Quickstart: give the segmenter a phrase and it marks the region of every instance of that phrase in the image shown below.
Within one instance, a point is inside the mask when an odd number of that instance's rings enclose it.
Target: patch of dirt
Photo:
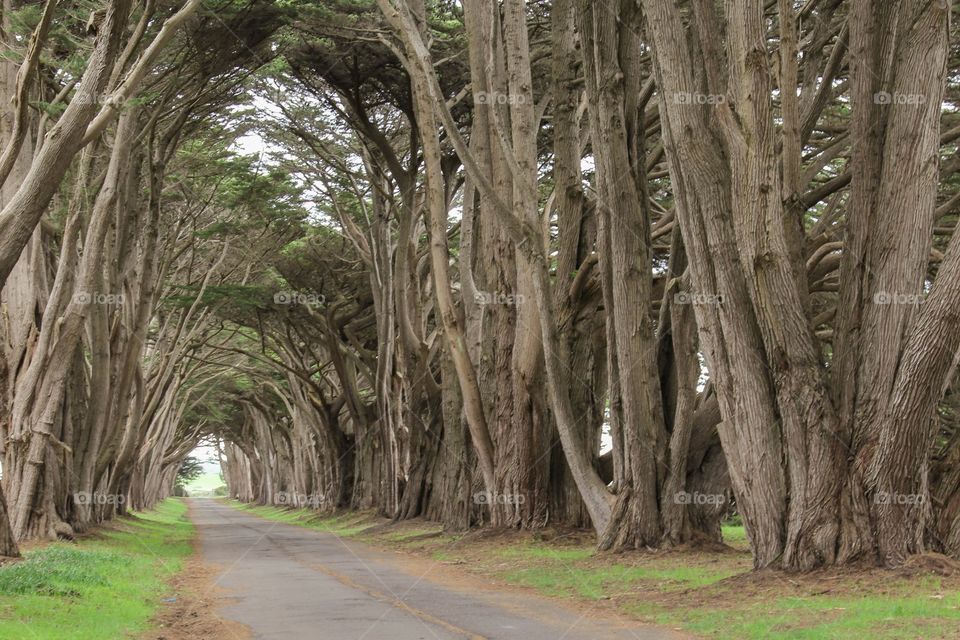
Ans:
[[[99,541],[108,539],[107,532],[131,532],[135,530],[129,524],[137,521],[136,515],[125,514],[116,516],[112,519],[91,525],[86,529],[74,531],[72,542],[78,542],[90,540]]]
[[[917,555],[910,556],[905,564],[894,571],[899,575],[906,577],[912,577],[918,575],[931,573],[945,577],[960,576],[960,563],[950,557],[936,553],[926,553]]]
[[[54,541],[46,539],[32,539],[34,540],[23,541],[17,544],[21,554],[30,551],[36,551],[47,547],[54,543]]]
[[[475,549],[481,546],[486,550],[501,548],[511,548],[532,543],[547,543],[559,549],[565,548],[580,547],[590,542],[589,533],[582,530],[570,530],[555,528],[548,528],[537,530],[521,530],[506,528],[483,527],[460,532],[449,532],[460,537],[452,541],[445,542],[444,547],[450,550],[457,550],[469,554]]]
[[[396,521],[379,516],[375,512],[366,511],[356,512],[340,511],[333,514],[336,517],[343,517],[342,521],[346,526],[351,527],[365,525],[371,525],[363,531],[364,535],[371,534],[377,534],[391,531],[402,530],[412,522],[412,520],[404,521]],[[322,520],[329,516],[320,515],[315,519]]]
[[[718,541],[703,534],[695,534],[694,538],[687,542],[662,550],[653,550],[654,553],[674,552],[686,554],[692,552],[699,552],[717,554],[743,554],[744,550]]]
[[[218,617],[215,610],[229,599],[222,588],[216,586],[215,578],[220,572],[217,566],[201,561],[198,536],[192,540],[193,555],[185,561],[182,571],[176,575],[170,583],[172,593],[166,596],[151,621],[151,630],[138,636],[139,640],[250,640],[253,636],[247,626]]]
[[[140,640],[247,640],[253,637],[245,625],[220,618],[214,610],[224,602],[222,590],[215,586],[214,578],[219,571],[195,557],[187,561],[182,572],[172,581],[173,593],[166,598],[152,620],[153,629],[140,636]]]

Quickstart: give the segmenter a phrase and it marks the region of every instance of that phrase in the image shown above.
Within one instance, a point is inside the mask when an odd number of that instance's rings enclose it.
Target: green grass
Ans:
[[[648,561],[638,566],[608,562],[606,558],[595,556],[593,549],[585,546],[557,547],[542,543],[530,543],[507,547],[494,552],[500,558],[515,567],[500,576],[509,582],[532,588],[551,596],[572,596],[592,600],[605,599],[639,587],[663,592],[707,586],[740,572],[737,566],[704,567],[678,564],[675,557]]]
[[[568,566],[527,568],[517,570],[504,575],[507,581],[535,588],[548,595],[577,595],[588,600],[604,599],[642,585],[648,588],[663,591],[671,591],[709,585],[736,573],[729,571],[705,571],[698,567],[634,567],[613,565],[594,568],[571,570]]]
[[[417,541],[413,539],[429,536],[435,537],[440,531],[441,527],[437,526],[436,528],[419,528],[385,533],[382,537],[386,540],[393,542],[401,542],[412,543]]]
[[[749,543],[747,539],[745,529],[743,525],[723,525],[721,528],[722,532],[723,542],[732,547],[740,549],[749,550]]]
[[[219,471],[209,471],[203,473],[185,485],[185,487],[190,496],[210,496],[214,495],[215,490],[225,485]]]
[[[651,622],[676,627],[707,637],[728,640],[796,639],[801,640],[851,640],[868,637],[883,640],[903,638],[960,638],[960,586],[955,578],[949,585],[937,576],[897,577],[878,570],[860,578],[813,580],[796,587],[797,577],[771,577],[764,588],[744,591],[737,585],[724,585],[721,580],[748,572],[750,565],[737,555],[688,552],[666,554],[610,556],[596,555],[589,546],[555,547],[540,543],[517,543],[505,548],[491,549],[486,571],[510,583],[532,588],[545,595],[591,600],[615,599],[622,610]],[[724,528],[725,539],[735,547],[743,541],[743,527]],[[458,559],[448,551],[445,560]]]
[[[760,579],[755,589],[721,582],[726,578],[749,573],[749,556],[741,553],[681,552],[665,554],[598,555],[588,546],[563,546],[520,541],[494,548],[436,552],[446,561],[466,560],[466,566],[505,581],[533,589],[545,595],[591,601],[610,600],[621,610],[638,618],[720,640],[853,640],[866,637],[887,640],[904,638],[949,639],[960,637],[960,581],[928,574],[906,577],[874,570],[860,576],[836,576],[823,580],[771,575]],[[725,540],[735,548],[745,541],[742,527],[724,527]]]
[[[151,617],[167,590],[166,582],[181,569],[184,558],[192,553],[193,526],[186,518],[186,504],[179,500],[171,499],[159,505],[156,510],[124,519],[119,527],[99,531],[97,536],[77,543],[56,543],[26,553],[23,561],[0,568],[0,640],[117,640],[147,629]]]
[[[284,507],[256,505],[229,500],[228,504],[234,507],[266,519],[323,531],[343,537],[352,537],[360,534],[376,524],[369,521],[367,514],[359,513],[347,513],[336,515],[318,515],[316,511],[309,509],[292,509]]]
[[[814,640],[855,640],[866,637],[882,639],[913,638],[955,638],[960,628],[960,593],[918,593],[919,585],[905,582],[898,585],[898,592],[854,597],[779,597],[770,602],[757,602],[743,608],[692,610],[681,616],[685,626],[692,631],[723,639],[756,638]]]
[[[666,554],[597,555],[589,546],[557,546],[535,542],[516,542],[506,547],[437,552],[446,561],[464,560],[463,553],[470,553],[465,565],[502,580],[533,589],[545,595],[591,601],[612,600],[619,609],[638,618],[720,640],[853,640],[867,637],[882,640],[907,639],[951,639],[960,637],[960,581],[928,574],[906,577],[875,570],[860,576],[840,576],[805,581],[796,576],[762,576],[756,588],[745,589],[739,584],[726,585],[722,580],[749,572],[749,556],[744,553],[679,552]],[[742,527],[724,528],[724,537],[734,548],[745,542]]]

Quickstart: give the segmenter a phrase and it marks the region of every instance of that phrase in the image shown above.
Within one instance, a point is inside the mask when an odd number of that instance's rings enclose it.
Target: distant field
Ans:
[[[185,486],[190,496],[212,495],[215,489],[225,484],[221,476],[219,471],[207,471]]]

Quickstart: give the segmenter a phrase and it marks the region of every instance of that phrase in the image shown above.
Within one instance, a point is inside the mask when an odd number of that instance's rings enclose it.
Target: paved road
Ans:
[[[226,590],[229,603],[217,611],[221,616],[248,626],[256,639],[279,640],[513,640],[677,640],[680,635],[623,621],[601,619],[565,608],[544,598],[452,585],[429,574],[441,566],[424,560],[413,572],[394,554],[381,552],[359,543],[314,530],[268,521],[211,500],[194,499],[191,514],[200,531],[202,558],[219,570],[218,585]]]

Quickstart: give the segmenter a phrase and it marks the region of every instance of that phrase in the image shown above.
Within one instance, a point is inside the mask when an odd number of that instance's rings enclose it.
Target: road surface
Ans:
[[[474,588],[435,579],[442,565],[424,559],[414,572],[400,560],[399,556],[324,532],[265,520],[212,500],[193,499],[190,515],[200,530],[202,560],[213,565],[229,603],[219,609],[218,615],[249,627],[254,638],[270,640],[508,640],[678,640],[682,635],[621,620],[603,619],[566,608],[547,599],[521,594]]]

